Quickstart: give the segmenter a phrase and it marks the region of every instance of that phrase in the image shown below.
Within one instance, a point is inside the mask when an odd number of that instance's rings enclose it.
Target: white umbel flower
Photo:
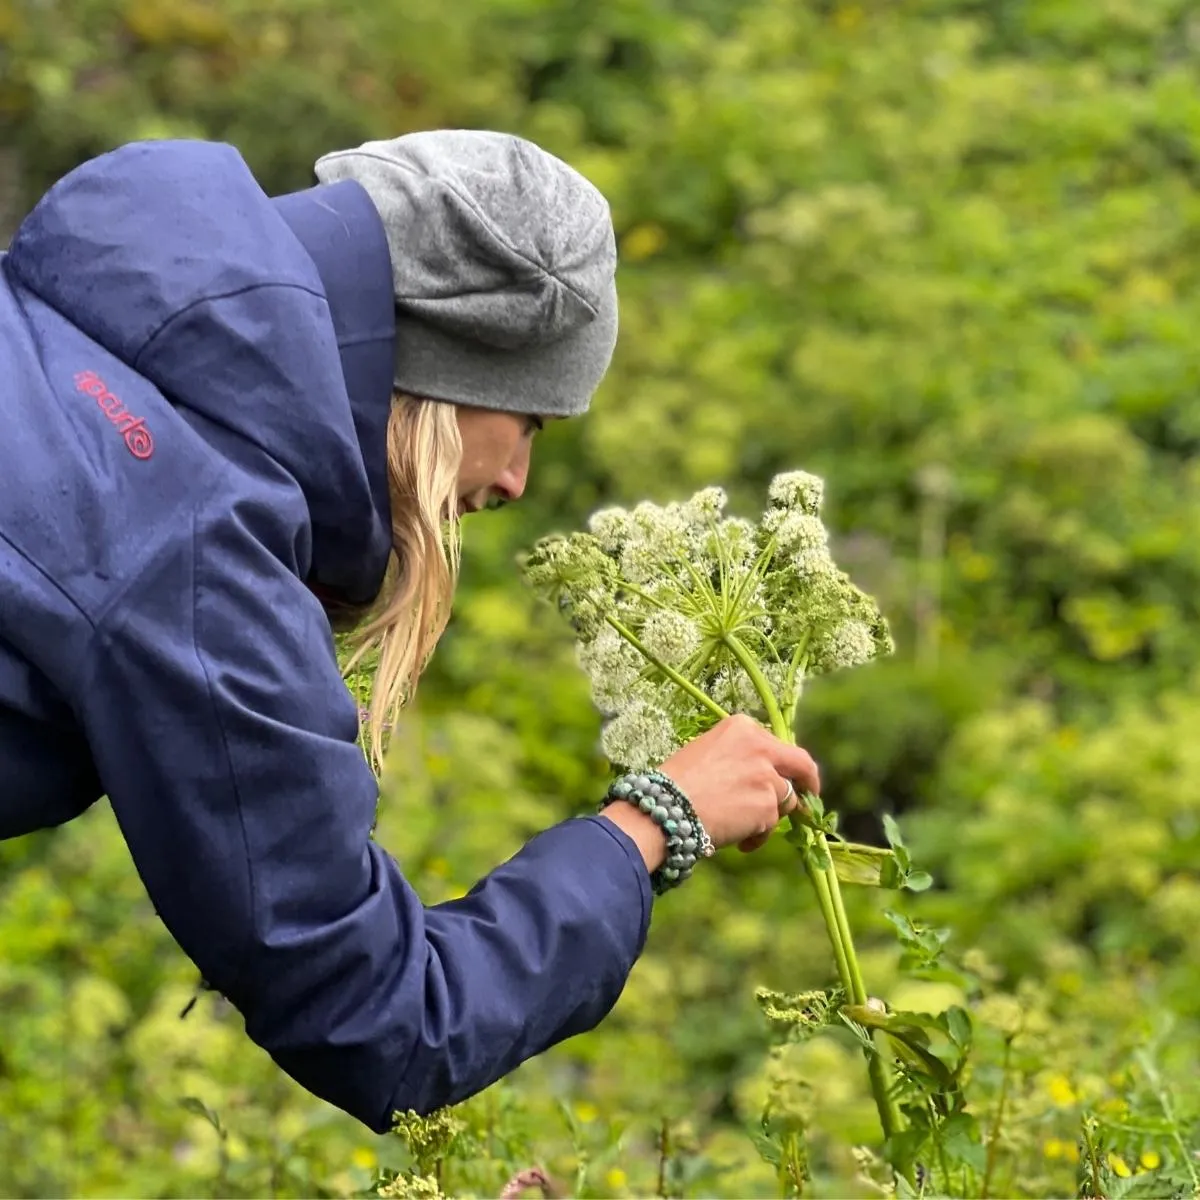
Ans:
[[[695,622],[685,615],[668,609],[653,611],[645,622],[640,634],[640,640],[654,656],[672,668],[677,668],[687,661],[699,647],[702,640],[701,632]]]
[[[770,484],[768,494],[770,505],[775,508],[796,509],[811,516],[819,516],[824,494],[824,484],[822,478],[803,471],[793,471],[777,475]]]
[[[681,506],[683,516],[688,525],[698,532],[705,531],[720,520],[727,503],[727,495],[724,489],[717,487],[710,487],[700,490]]]
[[[828,532],[819,518],[797,509],[770,509],[764,514],[763,528],[774,536],[778,550],[786,555],[793,553],[799,554],[825,548],[828,543]]]
[[[617,506],[595,511],[588,523],[589,529],[605,553],[612,555],[618,555],[623,544],[632,533],[632,520],[628,511]]]
[[[871,628],[864,622],[854,619],[847,619],[836,624],[817,640],[812,653],[812,668],[823,673],[859,666],[871,660],[878,654],[879,648]]]
[[[638,697],[633,702],[605,725],[601,737],[602,748],[610,762],[630,770],[644,770],[658,766],[680,747],[670,716],[662,709]]]
[[[616,713],[629,701],[630,692],[646,664],[641,655],[610,626],[605,625],[591,641],[579,644],[577,654],[580,665],[589,677],[594,701],[601,712]]]

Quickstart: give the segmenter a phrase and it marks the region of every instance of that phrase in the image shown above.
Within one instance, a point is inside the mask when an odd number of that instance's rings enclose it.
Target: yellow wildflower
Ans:
[[[1141,1168],[1148,1171],[1152,1171],[1158,1169],[1161,1165],[1161,1156],[1155,1151],[1149,1150],[1143,1152],[1139,1159],[1139,1164]]]
[[[1111,1169],[1118,1177],[1127,1178],[1131,1176],[1132,1172],[1129,1166],[1122,1157],[1114,1153],[1108,1154],[1108,1162]]]
[[[608,1188],[615,1192],[624,1188],[628,1182],[626,1173],[620,1167],[613,1167],[606,1173],[605,1180]]]
[[[655,256],[666,246],[668,239],[666,232],[661,226],[651,223],[644,223],[636,226],[629,231],[622,240],[622,257],[628,262],[639,262]]]
[[[1071,1141],[1058,1138],[1049,1138],[1043,1144],[1043,1153],[1046,1158],[1056,1160],[1061,1159],[1071,1163],[1077,1163],[1079,1159],[1079,1150],[1077,1144]]]
[[[586,1101],[580,1101],[574,1107],[575,1115],[581,1122],[588,1123],[594,1121],[599,1115],[599,1111],[595,1105]]]
[[[373,1150],[368,1147],[356,1147],[351,1154],[351,1161],[354,1166],[363,1170],[372,1170],[377,1164],[377,1159]]]
[[[1064,1075],[1059,1074],[1053,1076],[1048,1080],[1047,1087],[1051,1100],[1056,1106],[1065,1107],[1073,1105],[1078,1102],[1078,1097],[1069,1079]]]

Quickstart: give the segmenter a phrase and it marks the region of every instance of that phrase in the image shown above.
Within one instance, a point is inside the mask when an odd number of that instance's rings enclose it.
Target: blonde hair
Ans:
[[[369,608],[331,613],[331,619],[355,630],[352,641],[355,648],[345,669],[348,675],[368,654],[377,657],[367,716],[366,749],[377,772],[382,769],[387,731],[416,693],[418,681],[447,624],[458,577],[460,550],[457,485],[463,450],[454,405],[395,392],[386,433],[393,549],[381,594]]]

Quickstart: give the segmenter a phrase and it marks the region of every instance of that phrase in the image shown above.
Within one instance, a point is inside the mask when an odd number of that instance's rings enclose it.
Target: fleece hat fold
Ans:
[[[395,387],[412,394],[462,404],[527,414],[570,417],[586,410],[610,363],[617,335],[616,246],[609,206],[601,193],[576,170],[526,139],[489,131],[443,130],[415,133],[323,156],[315,166],[320,183],[354,179],[368,192],[382,219],[390,249],[397,318]]]

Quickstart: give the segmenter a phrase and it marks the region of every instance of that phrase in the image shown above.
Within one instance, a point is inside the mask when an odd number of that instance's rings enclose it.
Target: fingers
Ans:
[[[781,781],[786,784],[778,800],[778,810],[781,817],[785,815],[795,807],[795,799],[796,795],[793,782],[789,779]]]
[[[769,841],[772,832],[768,831],[753,836],[744,840],[738,844],[738,849],[744,853],[751,853],[760,849]]]
[[[809,793],[820,794],[820,777],[817,765],[809,753],[802,748],[783,742],[768,733],[768,757],[772,765],[783,778],[794,781],[795,792],[799,794]]]

